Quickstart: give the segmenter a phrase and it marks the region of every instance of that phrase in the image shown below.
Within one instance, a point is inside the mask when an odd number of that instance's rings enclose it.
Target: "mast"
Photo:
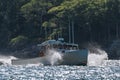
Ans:
[[[47,27],[45,27],[45,39],[47,39]]]
[[[74,21],[72,19],[72,43],[74,43]]]
[[[119,30],[117,22],[116,25],[116,38],[119,39]]]
[[[69,43],[71,43],[71,29],[70,22],[70,18],[68,16],[69,22]]]
[[[72,19],[71,21],[68,15],[69,25],[68,24],[69,29],[69,43],[74,43],[74,20]]]

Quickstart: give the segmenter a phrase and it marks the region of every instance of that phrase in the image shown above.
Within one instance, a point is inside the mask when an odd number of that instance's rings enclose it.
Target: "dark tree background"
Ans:
[[[116,39],[119,39],[120,35],[120,0],[0,0],[0,48],[4,48],[10,45],[14,46],[18,43],[22,44],[21,42],[22,40],[31,43],[39,43],[45,40],[50,39],[55,39],[58,37],[64,37],[67,42],[69,38],[68,39],[69,33],[68,35],[69,26],[74,26],[75,37],[75,43],[82,44],[80,43],[96,42],[101,45],[104,46],[108,45],[111,42]]]

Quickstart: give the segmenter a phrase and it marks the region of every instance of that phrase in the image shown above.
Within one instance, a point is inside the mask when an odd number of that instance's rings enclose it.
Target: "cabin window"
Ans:
[[[69,45],[65,45],[65,48],[63,49],[72,50],[77,50],[79,48],[77,46]]]
[[[69,45],[65,45],[57,44],[59,45],[54,44],[53,46],[52,44],[52,48],[56,49],[60,49],[73,50],[77,50],[78,48],[78,46]]]

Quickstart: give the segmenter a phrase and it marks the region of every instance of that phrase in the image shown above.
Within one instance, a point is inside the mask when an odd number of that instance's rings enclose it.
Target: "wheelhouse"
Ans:
[[[54,40],[49,40],[44,42],[41,44],[37,46],[39,46],[43,49],[62,49],[71,50],[75,50],[79,49],[78,45],[76,44],[68,43]]]

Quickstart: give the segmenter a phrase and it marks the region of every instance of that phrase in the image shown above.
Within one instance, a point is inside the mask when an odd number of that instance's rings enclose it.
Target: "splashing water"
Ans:
[[[12,64],[15,65],[32,65],[30,64],[35,65],[33,64],[37,65],[35,64],[39,65],[37,64],[44,65],[55,65],[59,64],[59,63],[62,59],[62,55],[58,52],[52,49],[53,50],[47,50],[45,54],[46,55],[42,57],[38,57],[29,59],[20,59],[12,61]]]
[[[0,64],[7,64],[11,65],[11,60],[12,60],[15,59],[13,60],[18,59],[16,57],[12,56],[6,56],[0,55]]]
[[[53,49],[49,50],[46,52],[46,59],[51,63],[49,64],[54,65],[59,64],[60,61],[62,61],[62,54],[61,53],[56,51]]]
[[[107,60],[108,58],[108,56],[106,52],[105,51],[98,48],[94,48],[95,50],[95,52],[89,52],[88,59],[88,64],[86,65],[91,66],[98,66],[102,64],[104,60]]]
[[[62,57],[63,55],[59,52],[55,51],[57,50],[52,49],[51,50],[47,50],[46,55],[42,58],[39,59],[39,58],[27,60],[20,60],[21,65],[23,63],[24,64],[28,64],[29,66],[29,62],[31,64],[36,64],[37,63],[38,65],[38,62],[42,64],[42,65],[46,64],[46,62],[52,65],[57,65],[62,61]],[[88,62],[87,65],[90,66],[97,66],[102,65],[103,61],[108,59],[108,56],[106,52],[105,51],[98,48],[94,48],[94,51],[93,52],[89,52],[88,58]],[[11,61],[12,60],[14,59],[15,61],[17,58],[13,56],[6,56],[0,55],[0,64],[10,64],[11,65],[12,64]]]

